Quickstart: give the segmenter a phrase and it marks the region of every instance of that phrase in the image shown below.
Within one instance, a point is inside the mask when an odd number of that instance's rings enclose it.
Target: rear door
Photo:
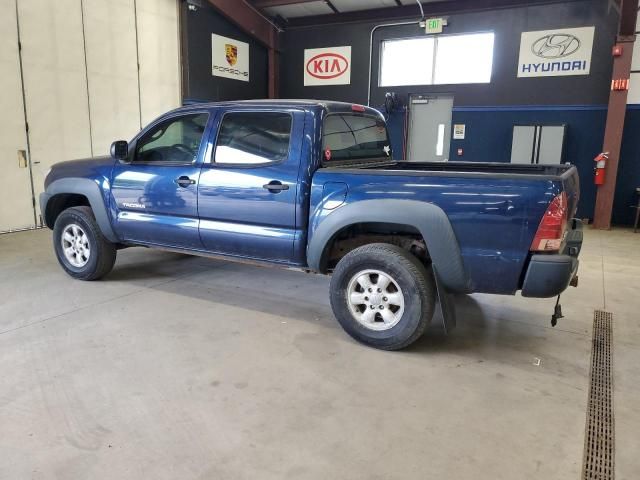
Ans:
[[[199,186],[200,235],[205,248],[216,253],[287,263],[292,262],[294,243],[297,234],[295,217],[299,166],[304,126],[304,112],[295,110],[278,111],[255,109],[233,109],[220,112],[217,120],[218,132],[212,157],[204,161]]]
[[[115,203],[117,230],[128,241],[186,248],[202,248],[198,232],[197,196],[201,159],[210,148],[209,143],[205,141],[209,115],[207,111],[193,111],[186,113],[182,112],[162,119],[154,123],[132,142],[130,149],[130,158],[128,162],[116,162],[112,182],[112,196]]]

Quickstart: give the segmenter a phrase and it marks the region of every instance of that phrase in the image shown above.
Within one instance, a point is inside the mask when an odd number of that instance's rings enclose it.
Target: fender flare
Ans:
[[[115,243],[120,241],[114,231],[110,219],[99,184],[94,180],[83,178],[70,177],[53,181],[40,196],[40,208],[42,215],[46,218],[47,204],[52,197],[59,194],[76,194],[81,195],[87,198],[102,233],[110,242]],[[46,225],[52,229],[54,225]]]
[[[340,207],[323,219],[311,237],[307,249],[308,266],[313,270],[320,271],[325,248],[339,231],[354,224],[376,222],[411,226],[417,229],[424,238],[433,264],[443,285],[451,292],[468,293],[472,291],[472,285],[464,265],[458,241],[448,218],[444,211],[434,204],[409,200],[364,200]]]

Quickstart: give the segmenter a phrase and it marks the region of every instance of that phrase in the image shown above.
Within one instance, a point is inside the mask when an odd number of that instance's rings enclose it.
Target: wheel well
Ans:
[[[351,251],[361,246],[372,243],[389,243],[405,249],[417,257],[424,263],[429,262],[429,256],[425,241],[418,229],[409,225],[386,223],[369,222],[350,225],[338,231],[327,243],[324,248],[320,263],[320,272],[326,273],[334,268],[342,257]]]
[[[47,203],[46,212],[44,212],[44,218],[46,225],[52,229],[58,216],[65,210],[71,207],[82,206],[91,206],[86,196],[79,194],[63,193],[65,194],[58,194],[51,197]]]

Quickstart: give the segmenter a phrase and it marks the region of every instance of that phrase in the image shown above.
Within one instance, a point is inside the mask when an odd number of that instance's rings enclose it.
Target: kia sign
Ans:
[[[343,85],[350,84],[351,58],[351,46],[343,46],[341,47],[306,49],[304,52],[304,86]]]
[[[580,75],[588,75],[590,71],[593,41],[595,27],[582,27],[544,31],[523,32],[521,36],[520,52],[517,77],[534,77]]]

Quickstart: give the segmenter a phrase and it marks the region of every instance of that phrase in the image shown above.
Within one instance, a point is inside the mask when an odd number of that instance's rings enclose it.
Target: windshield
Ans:
[[[369,159],[386,160],[391,160],[391,151],[385,123],[381,118],[370,116],[345,113],[343,114],[328,114],[324,121],[323,136],[323,162],[328,163]]]

